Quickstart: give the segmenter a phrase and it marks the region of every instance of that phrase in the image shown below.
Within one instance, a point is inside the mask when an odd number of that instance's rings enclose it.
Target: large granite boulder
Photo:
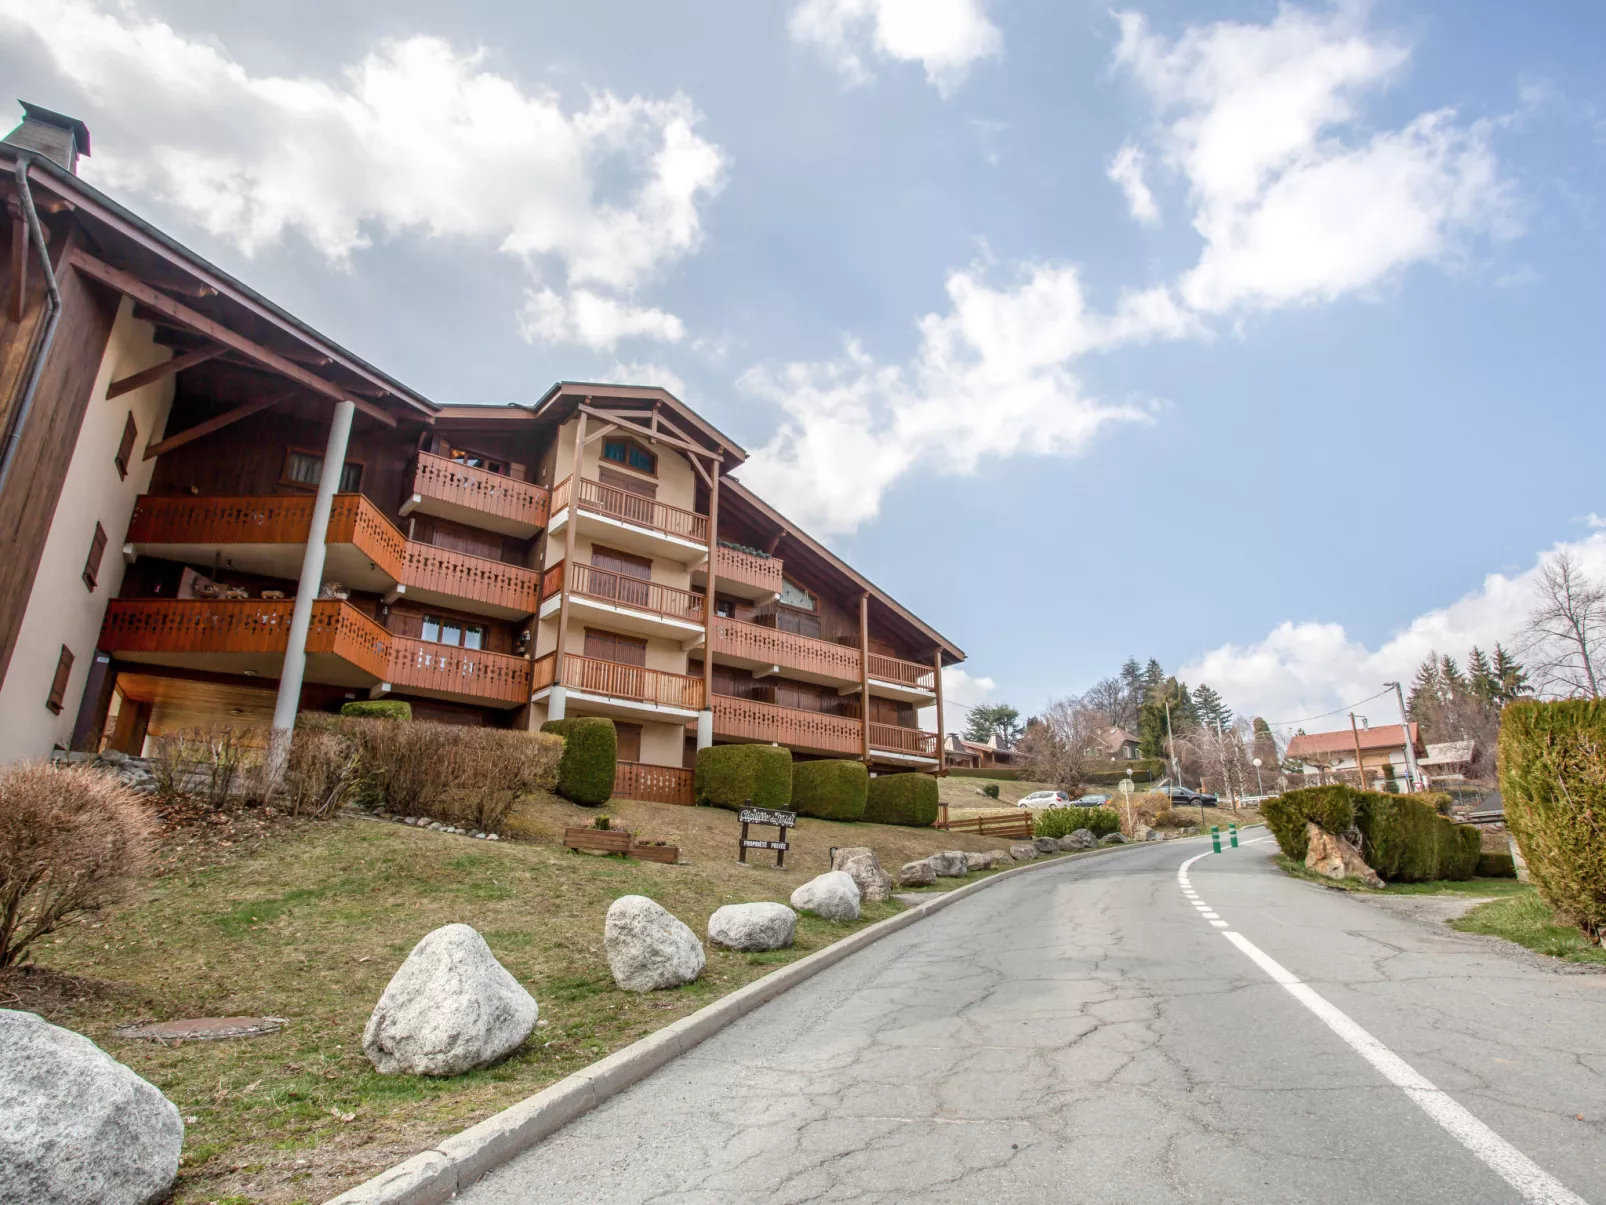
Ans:
[[[1096,847],[1098,843],[1097,837],[1089,829],[1083,828],[1074,831],[1058,839],[1058,848],[1063,851],[1075,851],[1091,849]]]
[[[1307,821],[1308,852],[1305,862],[1306,867],[1325,877],[1338,880],[1354,877],[1377,889],[1383,887],[1384,883],[1374,870],[1367,864],[1352,844],[1342,836],[1328,832],[1314,822]]]
[[[1122,833],[1117,831],[1105,835],[1099,842],[1102,845],[1113,845],[1129,843],[1129,839]]]
[[[934,885],[937,877],[935,869],[927,858],[904,864],[899,870],[897,879],[900,886],[909,887]]]
[[[143,1205],[165,1198],[176,1176],[185,1131],[178,1109],[160,1091],[83,1036],[47,1023],[32,1013],[0,1009],[0,1200],[39,1205]]]
[[[854,880],[860,891],[861,902],[881,902],[890,898],[893,884],[892,876],[882,867],[874,851],[867,847],[845,847],[836,849],[832,859],[832,870],[848,873]]]
[[[860,893],[857,884],[851,875],[844,871],[829,871],[814,878],[798,887],[790,898],[791,906],[799,911],[810,912],[824,919],[835,921],[857,920],[860,913]]]
[[[518,1048],[532,1031],[539,1013],[537,1002],[496,959],[481,936],[471,927],[457,922],[435,930],[420,940],[385,988],[363,1032],[363,1051],[381,1074],[452,1076],[494,1063]]]
[[[707,931],[711,944],[738,951],[765,951],[789,947],[793,944],[798,916],[791,908],[777,902],[757,902],[721,906],[709,917]]]
[[[1032,843],[1038,854],[1043,855],[1055,854],[1061,850],[1057,839],[1045,836],[1034,838]]]
[[[955,850],[936,853],[929,855],[926,860],[932,865],[934,871],[938,877],[962,877],[968,873],[968,864],[964,852]]]
[[[1008,852],[1004,850],[993,849],[979,852],[966,852],[966,858],[967,868],[971,871],[990,870],[1002,864],[1009,864],[1012,860]]]
[[[1028,861],[1038,857],[1038,852],[1034,843],[1030,842],[1018,842],[1010,845],[1009,852],[1012,859],[1016,861]]]
[[[701,943],[691,929],[655,902],[642,895],[626,895],[615,900],[606,914],[604,943],[606,954],[616,985],[623,990],[643,993],[695,982],[706,965],[706,956]]]

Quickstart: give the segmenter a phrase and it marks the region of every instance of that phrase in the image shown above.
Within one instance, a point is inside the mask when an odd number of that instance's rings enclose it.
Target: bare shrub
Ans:
[[[292,816],[309,815],[315,818],[326,818],[334,813],[359,784],[360,757],[356,743],[339,731],[319,726],[303,728],[298,725],[292,740],[283,783],[287,808]]]
[[[382,807],[403,815],[430,815],[440,819],[451,784],[453,745],[470,729],[452,725],[365,718],[342,718],[338,729],[354,741],[359,755],[361,776],[352,802],[369,809]]]
[[[1195,818],[1186,816],[1167,807],[1155,813],[1149,823],[1151,827],[1158,829],[1184,828],[1194,826],[1197,822]]]
[[[453,743],[453,790],[456,814],[465,824],[479,831],[500,832],[517,798],[538,789],[551,790],[556,784],[564,740],[555,734],[481,728],[467,730]]]
[[[15,965],[34,941],[55,929],[65,917],[109,903],[120,897],[148,860],[151,822],[138,796],[113,775],[83,766],[66,767],[45,763],[19,763],[0,769],[0,968]]]
[[[258,794],[266,737],[258,728],[225,726],[211,729],[196,728],[158,736],[150,763],[160,799],[195,798],[214,808],[224,808],[233,796]]]

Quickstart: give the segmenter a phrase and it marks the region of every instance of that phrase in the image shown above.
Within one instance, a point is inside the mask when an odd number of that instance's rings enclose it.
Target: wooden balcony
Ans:
[[[688,806],[694,803],[693,787],[694,779],[693,770],[625,761],[618,761],[616,765],[613,797]]]
[[[120,660],[277,679],[281,671],[294,603],[289,601],[239,600],[115,600],[109,602],[98,646]],[[386,630],[346,602],[322,601],[314,603],[307,643],[306,681],[347,686],[370,686],[387,678],[393,638]]]
[[[506,619],[521,619],[537,611],[540,598],[541,574],[536,570],[410,541],[405,546],[401,581],[409,599],[427,603],[431,602]]]
[[[937,734],[911,728],[872,722],[869,726],[869,742],[872,753],[880,752],[935,761],[937,757]]]
[[[727,618],[716,618],[713,626],[712,649],[717,662],[768,671],[777,667],[795,678],[831,685],[858,685],[861,680],[859,648],[780,631],[774,628]]]
[[[805,752],[857,757],[861,754],[863,730],[860,720],[716,694],[713,699],[713,729],[716,738],[732,741],[774,743]]]
[[[931,702],[935,696],[935,670],[933,665],[910,661],[871,652],[868,658],[868,674],[871,694],[879,696],[915,702]]]
[[[299,577],[314,504],[312,495],[285,495],[205,497],[144,495],[136,500],[126,541],[137,554],[203,564],[221,563],[230,569],[292,581]],[[371,501],[359,494],[336,494],[326,532],[327,550],[325,578],[358,589],[382,592],[401,579],[407,540]]]
[[[707,559],[709,517],[588,479],[580,479],[577,505],[571,507],[573,480],[567,477],[552,489],[552,532],[557,533],[568,520],[571,512],[576,512],[582,529],[599,536],[605,543],[635,552],[693,563]]]
[[[524,657],[452,647],[394,635],[386,679],[394,692],[509,708],[529,701],[532,663]]]
[[[551,496],[545,487],[467,465],[430,453],[418,452],[413,468],[410,495],[401,508],[403,516],[415,511],[526,539],[538,533],[548,522]]]
[[[705,595],[585,564],[561,562],[543,574],[541,618],[556,614],[560,601],[558,595],[567,589],[572,613],[618,630],[667,638],[679,642],[700,641],[704,633]]]
[[[590,703],[618,703],[624,705],[618,712],[627,719],[660,708],[675,718],[682,718],[704,707],[704,683],[702,678],[571,654],[565,655],[560,676],[553,673],[554,654],[548,654],[534,663],[533,678],[537,692],[550,685],[563,685],[567,690],[591,697]],[[570,694],[570,701],[577,707],[588,703]],[[603,708],[603,714],[615,714],[614,710]]]
[[[714,560],[717,582],[716,593],[758,601],[769,601],[779,597],[782,581],[782,562],[779,558],[762,556],[721,544],[716,548]],[[693,569],[691,583],[706,589],[707,577],[706,564]]]

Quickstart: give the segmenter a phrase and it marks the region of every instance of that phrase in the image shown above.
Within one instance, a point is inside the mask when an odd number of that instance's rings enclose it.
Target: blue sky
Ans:
[[[1527,606],[1536,558],[1563,543],[1606,572],[1598,527],[1602,373],[1606,13],[1586,5],[1139,3],[924,0],[441,5],[0,0],[0,66],[17,95],[84,117],[96,137],[84,174],[330,334],[439,401],[533,400],[553,379],[598,377],[667,383],[756,454],[745,478],[970,652],[955,696],[1035,707],[1112,672],[1129,653],[1209,679],[1238,710],[1287,719],[1358,699],[1423,656],[1511,635]]]

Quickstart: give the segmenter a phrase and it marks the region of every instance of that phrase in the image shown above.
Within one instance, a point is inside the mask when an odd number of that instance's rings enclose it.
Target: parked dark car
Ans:
[[[1183,806],[1214,808],[1218,806],[1218,799],[1215,795],[1202,793],[1183,787],[1166,787],[1160,792],[1168,797],[1172,807]]]

